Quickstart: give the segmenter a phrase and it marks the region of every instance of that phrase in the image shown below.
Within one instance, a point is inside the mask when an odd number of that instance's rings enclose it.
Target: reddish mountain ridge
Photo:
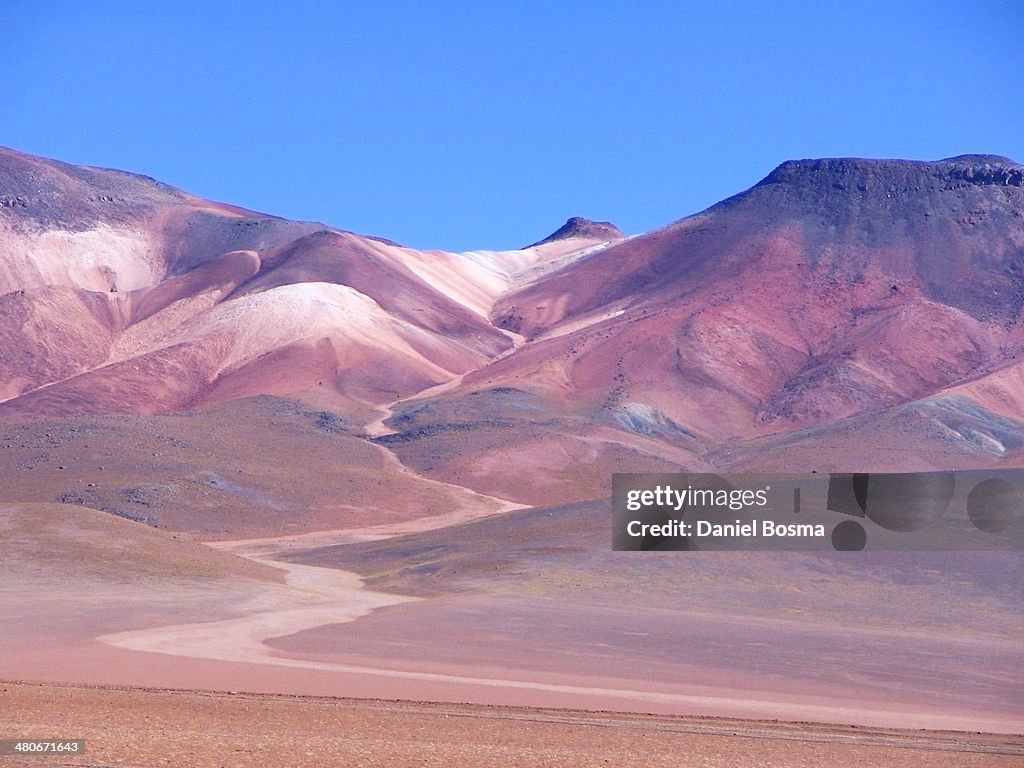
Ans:
[[[456,385],[396,408],[394,448],[412,466],[439,468],[440,477],[469,479],[506,493],[516,485],[515,473],[563,473],[603,452],[611,428],[649,440],[639,450],[669,444],[690,456],[670,460],[695,470],[707,466],[788,469],[924,469],[1022,461],[1021,315],[1024,292],[1024,166],[994,156],[964,156],[936,162],[841,159],[786,162],[756,186],[705,211],[659,230],[614,244],[498,299],[491,317],[496,324],[527,338],[514,353],[463,376]],[[533,416],[527,424],[515,408],[473,403],[512,388],[538,413],[580,425],[571,441],[587,440],[590,452],[553,446]],[[438,447],[439,426],[445,423],[489,431],[471,466],[488,468],[485,481],[467,472],[465,454],[450,460]]]
[[[1024,167],[1002,157],[971,155],[934,162],[841,159],[786,162],[748,191],[654,232],[628,239],[611,224],[574,218],[546,239],[518,251],[422,252],[311,222],[293,222],[197,198],[151,179],[117,171],[81,168],[0,149],[0,419],[17,420],[91,413],[163,413],[262,394],[296,397],[337,412],[422,472],[520,500],[565,501],[599,495],[611,470],[764,464],[783,438],[826,468],[843,460],[831,447],[841,434],[870,442],[891,439],[894,408],[918,426],[901,467],[1019,462],[1024,401],[1018,357],[1024,345]],[[535,488],[522,489],[522,472],[536,472]]]
[[[575,392],[595,386],[607,392],[617,372],[624,383],[618,399],[644,398],[647,404],[721,439],[818,423],[914,400],[1012,362],[1021,345],[1020,315],[1024,294],[1024,168],[1000,157],[968,156],[932,163],[856,160],[786,162],[755,187],[696,216],[620,244],[499,300],[494,314],[497,324],[539,341],[550,338],[545,355],[556,358],[573,346],[571,373]],[[719,405],[709,410],[703,396]],[[587,323],[588,331],[571,331]]]
[[[110,412],[155,413],[257,394],[302,395],[353,414],[451,379],[511,349],[511,335],[493,326],[486,317],[494,298],[508,288],[517,273],[553,258],[563,259],[600,241],[587,233],[517,252],[419,253],[380,239],[364,237],[308,222],[292,222],[196,198],[148,178],[115,171],[76,167],[0,149],[0,345],[0,415],[11,418]]]

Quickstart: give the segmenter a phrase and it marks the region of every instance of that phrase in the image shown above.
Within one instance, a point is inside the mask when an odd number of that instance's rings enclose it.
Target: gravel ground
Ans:
[[[42,738],[85,739],[87,751],[79,756],[0,757],[0,765],[147,768],[155,766],[209,767],[290,766],[441,766],[445,768],[503,766],[709,766],[713,767],[838,766],[1021,766],[1024,762],[1024,737],[929,731],[906,731],[811,724],[440,704],[6,682],[0,684],[0,738]]]

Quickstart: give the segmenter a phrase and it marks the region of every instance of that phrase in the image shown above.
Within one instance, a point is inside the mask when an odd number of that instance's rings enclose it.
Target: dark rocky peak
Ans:
[[[825,184],[836,189],[862,192],[912,189],[916,190],[960,187],[964,184],[1024,187],[1024,167],[1005,157],[994,155],[967,154],[936,161],[924,161],[848,158],[785,161],[754,188],[777,184],[787,184],[815,187]]]
[[[1007,157],[998,155],[980,154],[966,154],[943,159],[937,162],[948,163],[961,163],[975,165],[988,165],[1019,166],[1020,164]]]
[[[13,221],[16,226],[32,225],[80,230],[92,227],[98,221],[128,221],[157,206],[185,204],[188,198],[177,189],[145,176],[115,170],[71,165],[63,162],[23,154],[0,146],[0,207],[17,216]]]
[[[576,238],[607,241],[624,239],[626,235],[610,222],[595,222],[582,217],[570,217],[564,225],[547,237],[526,247],[532,247],[555,241]]]

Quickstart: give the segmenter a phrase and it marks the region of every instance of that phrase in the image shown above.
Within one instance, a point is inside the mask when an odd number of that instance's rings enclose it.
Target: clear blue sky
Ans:
[[[207,197],[293,218],[311,219],[421,247],[512,247],[535,241],[573,215],[612,220],[629,233],[652,229],[701,209],[756,182],[784,159],[825,156],[869,156],[929,159],[970,152],[1005,154],[1024,162],[1024,2],[801,2],[515,2],[140,2],[0,0],[0,145],[69,161],[139,171]]]

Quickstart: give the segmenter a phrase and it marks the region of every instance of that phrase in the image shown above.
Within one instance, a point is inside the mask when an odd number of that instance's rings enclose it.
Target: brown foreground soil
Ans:
[[[914,731],[787,722],[663,716],[603,712],[188,691],[6,682],[0,684],[0,738],[85,739],[86,752],[76,756],[0,757],[1,765],[20,766],[137,767],[290,766],[474,766],[774,766],[1020,766],[1024,761],[1024,737],[945,731]]]

